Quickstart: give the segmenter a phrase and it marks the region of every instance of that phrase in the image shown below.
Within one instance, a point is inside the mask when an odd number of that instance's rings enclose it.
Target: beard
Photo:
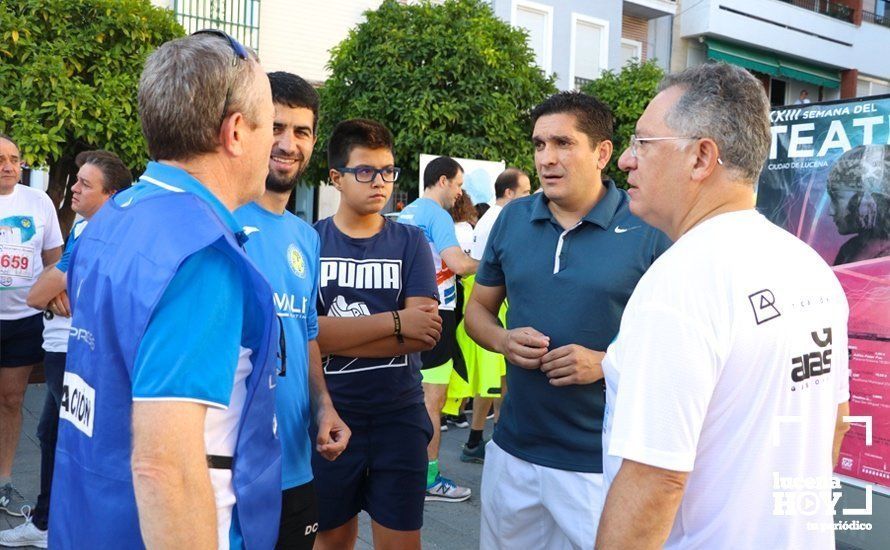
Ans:
[[[267,176],[265,185],[267,190],[278,193],[287,193],[291,192],[299,181],[305,169],[305,166],[299,169],[290,177],[282,177],[270,170]]]

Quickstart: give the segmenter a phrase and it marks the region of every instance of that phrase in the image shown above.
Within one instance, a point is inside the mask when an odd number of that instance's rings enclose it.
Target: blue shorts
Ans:
[[[346,451],[332,463],[313,451],[312,465],[319,510],[319,530],[324,531],[336,528],[348,522],[362,510],[367,511],[373,520],[386,528],[402,531],[419,530],[422,526],[427,474],[427,446],[432,437],[432,426],[425,407],[421,402],[396,411],[379,414],[360,414],[338,411],[341,417],[353,432]],[[316,434],[313,429],[312,437],[314,442]]]
[[[20,319],[12,320],[0,320],[0,348],[2,352],[0,356],[0,367],[4,368],[11,367],[25,367],[40,363],[44,358],[44,351],[42,347],[44,326],[43,319],[43,312]]]

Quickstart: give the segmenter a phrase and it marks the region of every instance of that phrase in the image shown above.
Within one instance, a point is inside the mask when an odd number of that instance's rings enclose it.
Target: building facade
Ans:
[[[671,70],[675,71],[713,59],[741,65],[750,70],[762,81],[774,106],[790,104],[798,100],[802,90],[807,90],[811,101],[838,99],[890,93],[890,59],[885,52],[890,39],[890,11],[886,0],[681,0],[675,20]]]
[[[576,89],[587,81],[595,79],[605,70],[620,69],[631,57],[641,60],[654,59],[665,68],[669,66],[673,17],[678,6],[675,0],[594,1],[584,0],[492,0],[491,5],[496,15],[514,26],[524,28],[528,33],[528,42],[535,55],[538,66],[547,74],[555,74],[557,87],[564,90]]]

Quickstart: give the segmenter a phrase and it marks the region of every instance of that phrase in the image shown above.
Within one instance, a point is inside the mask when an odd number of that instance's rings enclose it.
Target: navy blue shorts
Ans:
[[[43,341],[43,312],[22,319],[12,320],[0,320],[0,348],[2,352],[0,356],[0,367],[19,367],[30,366],[41,362],[44,358]]]
[[[314,451],[312,457],[312,464],[319,509],[319,530],[324,531],[336,528],[348,522],[362,510],[367,511],[373,520],[386,528],[402,531],[413,531],[422,528],[427,472],[427,446],[432,437],[432,426],[423,402],[396,411],[380,414],[354,414],[344,411],[337,411],[353,433],[347,448],[334,462],[326,460]]]

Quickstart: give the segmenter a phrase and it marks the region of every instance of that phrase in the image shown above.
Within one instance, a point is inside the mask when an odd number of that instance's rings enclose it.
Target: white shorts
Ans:
[[[592,548],[595,542],[597,529],[604,502],[602,474],[567,471],[537,465],[520,459],[508,453],[491,441],[486,445],[481,491],[481,516],[480,549],[545,548],[549,550]]]

